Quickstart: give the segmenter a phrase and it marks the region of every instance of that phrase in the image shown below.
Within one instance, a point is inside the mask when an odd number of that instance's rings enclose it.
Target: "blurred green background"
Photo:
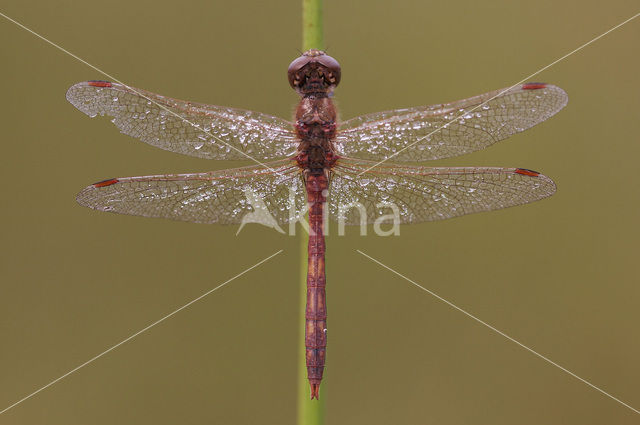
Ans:
[[[639,18],[532,79],[555,83],[569,92],[569,106],[546,123],[481,152],[431,164],[529,167],[554,178],[559,190],[553,198],[522,207],[402,228],[401,237],[360,237],[357,229],[327,241],[329,332],[328,361],[322,395],[326,397],[327,424],[638,424],[638,415],[376,265],[354,251],[360,249],[624,401],[640,408],[640,364],[638,258],[640,190],[637,159],[640,154]],[[236,227],[211,226],[99,213],[76,205],[74,195],[87,184],[109,177],[222,169],[240,164],[200,160],[156,149],[119,133],[106,119],[89,119],[65,101],[65,90],[75,82],[104,77],[0,17],[2,185],[2,235],[0,317],[0,410],[281,248],[281,255],[0,416],[0,424],[288,424],[295,423],[299,313],[299,241],[254,224],[235,236]],[[343,118],[380,110],[450,101],[509,86],[638,12],[638,1],[543,1],[534,4],[508,1],[354,1],[325,3],[325,37],[329,53],[341,62],[344,77],[335,95]],[[298,98],[286,81],[286,68],[301,46],[300,1],[185,2],[165,1],[10,1],[3,2],[1,11],[128,84],[173,97],[255,110],[289,118]]]

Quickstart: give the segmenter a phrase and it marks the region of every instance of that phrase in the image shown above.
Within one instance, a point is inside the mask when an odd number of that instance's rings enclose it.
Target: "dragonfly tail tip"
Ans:
[[[318,399],[319,397],[319,390],[320,384],[318,383],[312,383],[311,385],[310,383],[311,391],[311,399]]]

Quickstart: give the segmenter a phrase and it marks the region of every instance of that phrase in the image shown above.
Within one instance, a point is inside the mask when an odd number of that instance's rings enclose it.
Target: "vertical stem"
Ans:
[[[302,0],[303,8],[303,32],[302,36],[303,40],[302,47],[303,51],[314,48],[322,50],[324,48],[323,33],[323,5],[322,0]]]
[[[298,380],[298,425],[322,425],[324,421],[324,401],[326,397],[326,377],[324,381],[320,400],[310,400],[310,388],[307,378],[305,344],[305,324],[306,296],[307,290],[306,285],[308,265],[308,248],[306,236],[301,232],[299,237],[300,245],[300,324]],[[322,0],[302,0],[303,9],[302,16],[303,33],[302,37],[303,41],[302,46],[303,51],[313,48],[323,49],[323,33]]]

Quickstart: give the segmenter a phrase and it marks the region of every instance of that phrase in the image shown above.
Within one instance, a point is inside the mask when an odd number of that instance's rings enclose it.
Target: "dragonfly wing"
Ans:
[[[112,179],[96,183],[87,187],[78,194],[76,199],[82,205],[98,210],[116,213],[170,219],[200,223],[236,224],[250,222],[257,222],[268,225],[283,224],[297,218],[306,201],[304,187],[301,180],[299,168],[287,160],[268,164],[271,169],[256,166],[194,174],[183,174],[131,177]]]
[[[550,196],[555,192],[555,184],[550,178],[533,171],[519,168],[467,167],[421,167],[384,164],[372,169],[374,162],[344,159],[339,160],[333,169],[328,197],[330,217],[336,221],[351,225],[360,224],[363,216],[366,223],[374,223],[383,216],[396,215],[399,223],[415,223],[445,219],[472,213],[495,210],[531,202]]]
[[[452,103],[395,110],[370,114],[348,120],[341,125],[337,138],[337,148],[339,153],[345,156],[370,160],[380,160],[391,158],[396,161],[422,161],[451,157],[477,151],[544,121],[555,114],[567,104],[568,96],[563,90],[556,86],[540,83],[528,83],[508,89],[498,90]]]
[[[115,83],[95,81],[77,83],[67,91],[66,99],[78,109],[91,117],[98,115],[113,117],[112,121],[123,133],[139,139],[144,142],[169,151],[202,158],[223,160],[274,159],[293,155],[296,147],[296,140],[291,125],[288,121],[269,115],[251,111],[196,103],[173,99],[142,90]]]

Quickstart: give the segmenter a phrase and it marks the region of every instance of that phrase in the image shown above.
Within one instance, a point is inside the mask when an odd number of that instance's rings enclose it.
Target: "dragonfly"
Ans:
[[[338,61],[319,49],[310,49],[295,59],[287,68],[290,86],[301,96],[293,121],[258,112],[173,99],[118,83],[95,80],[74,84],[65,97],[78,109],[91,117],[107,115],[120,131],[153,146],[173,152],[213,160],[252,160],[257,164],[239,168],[198,173],[112,178],[89,185],[76,198],[81,205],[102,211],[199,223],[243,224],[243,218],[256,212],[256,198],[267,211],[274,225],[285,225],[299,220],[308,214],[308,267],[305,321],[306,366],[311,399],[318,398],[326,359],[327,331],[325,252],[326,218],[349,225],[368,224],[388,215],[391,204],[397,223],[406,224],[438,220],[529,203],[552,195],[556,189],[554,182],[541,173],[525,168],[475,167],[430,167],[391,163],[387,159],[402,163],[434,160],[466,154],[485,148],[550,118],[567,104],[568,96],[561,88],[546,83],[527,83],[449,103],[372,113],[340,122],[332,98],[342,76]]]

